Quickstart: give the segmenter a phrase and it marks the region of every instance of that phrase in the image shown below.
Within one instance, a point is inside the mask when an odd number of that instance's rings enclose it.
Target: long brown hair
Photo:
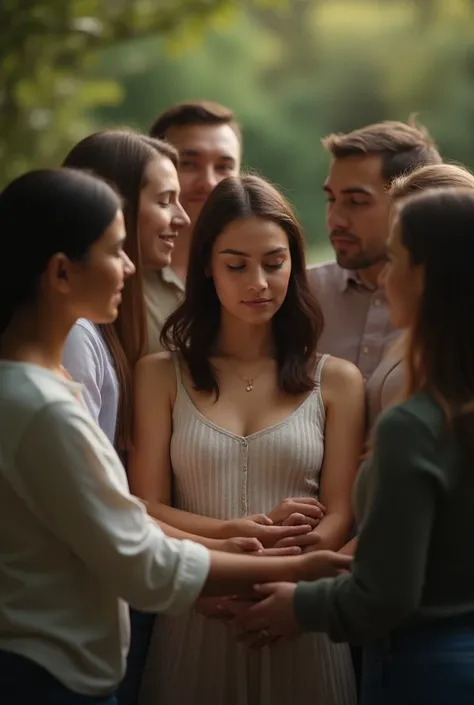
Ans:
[[[408,250],[412,266],[422,266],[424,271],[424,286],[415,321],[407,335],[406,370],[407,395],[411,395],[423,390],[431,394],[441,406],[449,423],[454,422],[462,432],[464,439],[473,450],[474,374],[474,320],[472,304],[474,300],[474,278],[471,273],[474,259],[474,193],[473,189],[439,188],[410,196],[396,205],[401,231],[401,241]]]
[[[131,446],[132,412],[132,374],[137,361],[145,354],[147,347],[147,324],[138,228],[140,194],[146,183],[146,167],[159,153],[177,165],[177,154],[173,147],[158,140],[143,136],[130,130],[121,129],[100,131],[85,138],[71,150],[64,161],[64,166],[87,170],[114,184],[124,200],[124,216],[127,236],[124,249],[136,267],[136,274],[126,281],[118,317],[113,323],[101,325],[100,329],[111,354],[116,370],[120,392],[116,437],[116,445],[121,450],[128,450]]]
[[[323,315],[318,303],[310,292],[307,280],[303,236],[290,206],[276,188],[260,177],[252,174],[223,179],[213,191],[206,202],[197,221],[192,237],[184,301],[166,321],[161,334],[161,342],[165,349],[179,351],[186,363],[196,389],[219,394],[219,387],[209,359],[219,330],[221,306],[212,278],[206,275],[215,241],[228,225],[237,220],[254,217],[272,221],[281,227],[287,235],[292,265],[287,296],[272,320],[278,370],[278,385],[283,392],[294,395],[314,388],[312,373],[317,354],[317,344],[323,328]]]

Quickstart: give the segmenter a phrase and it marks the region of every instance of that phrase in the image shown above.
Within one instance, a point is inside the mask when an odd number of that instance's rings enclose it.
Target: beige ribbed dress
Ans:
[[[254,652],[236,641],[232,628],[191,611],[177,618],[158,617],[148,657],[139,705],[353,705],[356,701],[354,680],[349,650],[345,644],[332,644],[324,634],[305,634],[295,640]],[[174,506],[190,512],[222,519],[227,519],[269,511],[288,496],[314,496],[323,460],[325,413],[319,385],[323,365],[327,356],[322,356],[316,372],[317,387],[287,419],[244,438],[227,431],[206,419],[196,408],[183,385],[177,364],[177,395],[173,411],[173,433],[171,443],[171,456],[174,475]]]

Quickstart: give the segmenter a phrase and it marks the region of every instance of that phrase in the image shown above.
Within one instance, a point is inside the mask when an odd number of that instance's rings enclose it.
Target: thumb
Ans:
[[[336,553],[333,557],[333,564],[335,568],[344,569],[349,569],[353,561],[353,557],[344,554]]]
[[[259,540],[255,538],[251,537],[242,537],[239,542],[241,550],[245,552],[255,552],[263,550],[263,546]]]

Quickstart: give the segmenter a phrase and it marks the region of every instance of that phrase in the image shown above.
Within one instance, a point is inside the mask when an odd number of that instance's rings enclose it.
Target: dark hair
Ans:
[[[474,188],[474,175],[467,169],[463,166],[445,163],[421,167],[403,176],[395,178],[391,184],[389,192],[390,199],[394,202],[412,194],[429,189],[447,187]]]
[[[421,166],[441,163],[442,159],[434,142],[425,127],[414,123],[406,123],[395,121],[385,121],[357,129],[348,133],[335,133],[325,137],[322,141],[323,146],[336,160],[356,155],[377,155],[381,157],[382,163],[382,178],[389,182],[394,178]]]
[[[188,101],[179,103],[174,105],[163,112],[158,116],[149,131],[150,136],[165,139],[167,131],[173,126],[194,125],[229,125],[241,143],[242,139],[240,127],[236,121],[232,110],[215,102],[202,100],[204,101]]]
[[[448,421],[459,422],[463,429],[463,435],[474,452],[472,414],[474,410],[474,320],[472,304],[474,300],[474,278],[471,273],[474,259],[474,193],[472,189],[439,188],[410,196],[396,205],[401,231],[401,241],[408,250],[412,266],[422,265],[424,269],[424,287],[415,323],[409,331],[406,356],[407,370],[407,395],[425,390],[433,395],[444,409]]]
[[[69,153],[64,161],[64,165],[93,172],[115,185],[124,200],[124,216],[127,236],[124,249],[136,267],[136,274],[125,282],[122,302],[117,319],[113,323],[100,325],[100,328],[112,356],[119,381],[120,397],[117,424],[117,446],[122,450],[131,448],[132,406],[132,373],[137,362],[147,351],[147,323],[138,229],[138,216],[141,190],[146,186],[146,169],[150,161],[156,157],[157,153],[177,164],[177,154],[175,149],[167,144],[127,129],[115,129],[97,132],[83,139]]]
[[[165,349],[179,351],[187,364],[196,389],[213,392],[218,396],[219,388],[209,360],[219,330],[221,305],[212,278],[206,275],[215,241],[228,225],[237,220],[256,217],[276,223],[284,230],[288,238],[292,266],[288,290],[285,300],[273,319],[279,387],[284,393],[295,394],[314,388],[313,369],[317,355],[317,344],[323,328],[323,316],[319,305],[309,290],[306,270],[303,235],[290,206],[274,186],[256,175],[245,175],[238,177],[228,177],[219,183],[204,204],[192,237],[184,301],[165,323],[161,335],[161,342]]]
[[[0,194],[0,231],[2,235],[2,257],[5,265],[0,280],[0,336],[4,333],[17,309],[33,300],[37,294],[38,283],[50,260],[56,253],[62,253],[73,261],[79,261],[86,258],[90,248],[112,222],[121,205],[119,197],[106,183],[89,175],[69,169],[43,169],[28,172],[11,182]]]

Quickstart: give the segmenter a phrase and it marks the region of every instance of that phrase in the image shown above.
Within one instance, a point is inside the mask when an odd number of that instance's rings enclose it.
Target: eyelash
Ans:
[[[270,264],[264,265],[264,269],[265,268],[271,271],[272,270],[276,270],[281,269],[284,263],[282,261],[282,263],[271,265]],[[231,271],[241,271],[245,269],[245,265],[227,265],[227,268]]]

